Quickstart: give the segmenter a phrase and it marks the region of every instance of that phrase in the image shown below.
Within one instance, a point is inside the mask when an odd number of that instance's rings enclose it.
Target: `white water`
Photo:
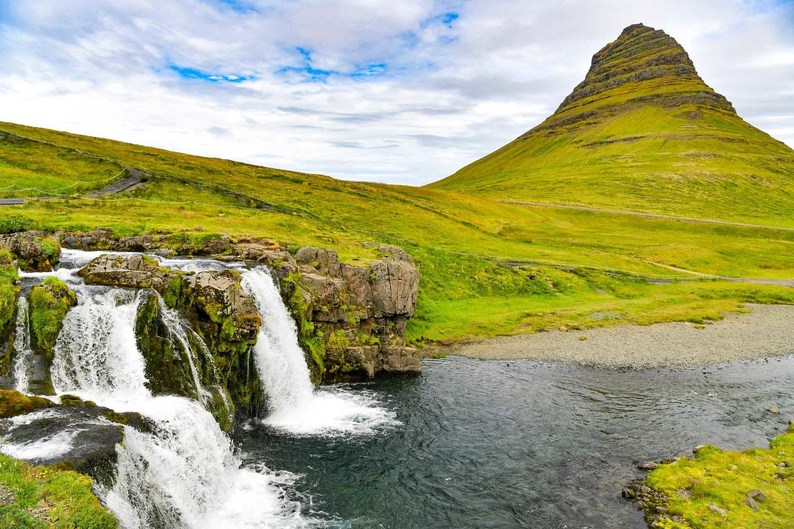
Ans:
[[[365,392],[350,392],[342,389],[314,391],[303,351],[299,345],[296,325],[283,302],[276,284],[266,269],[258,268],[244,271],[242,285],[254,298],[262,317],[262,324],[255,348],[257,368],[267,395],[271,413],[264,421],[275,428],[299,435],[309,435],[370,434],[385,426],[397,424],[394,414],[379,406],[374,396]]]
[[[14,363],[14,375],[16,382],[16,390],[25,393],[29,391],[29,373],[33,356],[30,344],[30,340],[28,316],[28,303],[26,298],[20,296],[18,303],[18,309],[15,332],[14,346],[16,357]]]
[[[144,360],[136,346],[134,327],[138,296],[119,289],[111,290],[81,286],[78,290],[79,305],[69,312],[58,340],[52,373],[54,386],[59,393],[69,392],[121,411],[138,411],[155,421],[156,429],[152,435],[127,427],[124,446],[118,445],[117,481],[112,489],[99,491],[102,498],[118,517],[123,529],[142,529],[153,527],[196,529],[295,528],[315,526],[315,522],[302,516],[299,505],[287,500],[279,485],[284,477],[273,475],[266,470],[243,469],[233,453],[230,440],[219,428],[212,416],[195,401],[178,397],[153,397],[145,386]]]

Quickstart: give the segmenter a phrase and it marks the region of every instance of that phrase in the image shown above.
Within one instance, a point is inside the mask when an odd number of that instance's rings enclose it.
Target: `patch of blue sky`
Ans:
[[[229,8],[239,13],[253,13],[257,12],[257,8],[250,2],[245,0],[210,0],[213,2]]]
[[[426,19],[422,23],[422,27],[426,27],[438,24],[445,26],[450,29],[452,29],[456,21],[460,19],[460,14],[455,11],[448,11],[431,17]]]
[[[197,68],[180,66],[175,64],[170,64],[169,69],[175,72],[185,79],[199,80],[216,83],[220,82],[235,83],[240,83],[255,79],[254,75],[233,74],[208,72]]]

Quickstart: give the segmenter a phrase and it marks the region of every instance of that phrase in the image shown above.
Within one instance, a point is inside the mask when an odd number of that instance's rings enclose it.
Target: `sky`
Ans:
[[[441,179],[519,136],[547,117],[586,74],[593,54],[619,35],[624,26],[639,22],[666,31],[686,48],[705,82],[727,97],[747,121],[794,147],[794,0],[411,0],[0,0],[0,120],[104,137],[178,151],[348,179],[419,185]]]

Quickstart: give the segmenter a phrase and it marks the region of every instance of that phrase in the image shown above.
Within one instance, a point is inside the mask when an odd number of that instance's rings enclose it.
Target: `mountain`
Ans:
[[[595,54],[587,76],[546,120],[505,146],[429,187],[470,193],[496,198],[736,220],[784,220],[794,218],[794,150],[744,121],[726,98],[704,83],[684,48],[663,31],[638,24],[627,27],[618,38]]]

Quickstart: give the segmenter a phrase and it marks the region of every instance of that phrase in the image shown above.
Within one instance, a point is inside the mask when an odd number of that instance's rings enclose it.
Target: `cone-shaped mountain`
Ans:
[[[627,27],[618,38],[595,54],[587,76],[545,121],[505,146],[430,187],[475,193],[497,198],[720,218],[773,220],[794,217],[794,150],[740,119],[730,102],[703,82],[684,48],[664,32],[639,24]]]

